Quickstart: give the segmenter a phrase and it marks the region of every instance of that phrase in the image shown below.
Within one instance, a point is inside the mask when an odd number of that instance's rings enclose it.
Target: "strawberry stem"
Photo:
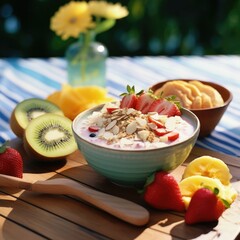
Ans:
[[[222,202],[226,208],[230,208],[230,204],[227,200],[223,199],[221,199]]]
[[[153,181],[154,183],[155,177],[156,172],[153,173],[149,176],[148,176],[144,185],[140,190],[139,188],[137,192],[140,194],[144,193],[147,186],[151,184]]]
[[[127,92],[120,94],[120,96],[131,95],[131,94],[135,94],[135,88],[133,85],[132,87],[129,85],[128,84],[126,88]],[[144,91],[145,90],[142,90],[137,93],[136,94],[137,96],[141,95]]]
[[[176,100],[176,96],[174,95],[164,98],[168,101],[174,103],[180,110],[182,107],[180,101]]]
[[[213,190],[213,193],[217,196],[219,193],[219,189],[215,187]]]
[[[7,141],[1,145],[0,146],[0,154],[5,152],[8,144],[8,141]]]

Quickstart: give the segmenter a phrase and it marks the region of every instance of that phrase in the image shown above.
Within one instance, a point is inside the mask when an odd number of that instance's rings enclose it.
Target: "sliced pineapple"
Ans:
[[[114,99],[110,97],[107,96],[107,90],[104,88],[96,86],[73,87],[67,84],[66,84],[62,86],[62,89],[51,94],[47,97],[48,100],[54,103],[61,108],[61,109],[64,113],[64,115],[72,120],[81,112],[85,110],[93,107],[99,104],[114,101]]]
[[[189,163],[184,172],[182,178],[184,179],[188,177],[196,175],[209,177],[215,179],[219,179],[223,185],[229,185],[231,180],[232,176],[230,173],[228,166],[221,160],[220,159],[209,156],[202,156],[200,157],[195,159],[191,162]]]
[[[237,193],[235,189],[230,185],[223,185],[220,180],[216,178],[212,178],[204,176],[200,176],[194,175],[196,176],[191,176],[184,179],[179,183],[180,190],[186,207],[187,209],[190,202],[191,198],[196,191],[201,188],[208,188],[212,189],[217,188],[219,191],[218,196],[222,199],[226,201],[230,204],[234,201],[237,195]]]

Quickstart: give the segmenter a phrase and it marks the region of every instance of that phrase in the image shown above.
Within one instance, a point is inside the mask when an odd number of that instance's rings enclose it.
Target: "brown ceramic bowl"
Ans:
[[[191,109],[192,112],[199,118],[200,124],[200,130],[199,137],[205,137],[209,135],[215,128],[221,119],[224,113],[232,100],[232,94],[229,90],[222,86],[218,84],[211,82],[203,81],[196,79],[170,79],[172,80],[162,81],[164,82],[159,82],[150,87],[150,89],[154,92],[165,84],[166,82],[176,80],[190,81],[191,80],[197,80],[214,88],[220,93],[224,101],[224,103],[222,106],[218,107],[201,109]]]

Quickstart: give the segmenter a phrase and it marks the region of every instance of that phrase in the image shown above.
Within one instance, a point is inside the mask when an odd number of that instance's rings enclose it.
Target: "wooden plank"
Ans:
[[[229,231],[225,231],[224,226],[224,221],[220,220],[218,225],[204,224],[200,224],[192,226],[188,226],[184,223],[183,214],[159,211],[149,208],[144,202],[141,195],[135,189],[120,187],[112,183],[104,177],[95,172],[86,162],[80,152],[78,151],[68,157],[66,162],[55,164],[38,163],[26,156],[21,146],[21,141],[12,142],[13,146],[18,148],[24,156],[24,178],[27,180],[42,180],[57,177],[66,177],[71,178],[107,193],[125,198],[138,203],[148,208],[151,216],[150,222],[144,227],[134,227],[115,218],[76,199],[71,199],[64,196],[59,196],[41,195],[24,192],[14,193],[14,196],[19,198],[35,206],[40,207],[45,211],[50,212],[71,222],[100,234],[100,236],[104,236],[115,239],[170,239],[182,239],[197,238],[212,239],[213,235],[216,239],[220,239],[219,231],[223,230],[229,234]],[[240,159],[208,150],[195,147],[185,163],[174,171],[172,173],[180,182],[182,174],[187,163],[197,157],[204,155],[208,155],[220,158],[228,164],[233,176],[233,182],[237,183],[238,179],[240,163]],[[237,224],[233,224],[232,229],[235,237],[239,230]],[[232,223],[226,223],[229,230]],[[5,191],[10,194],[9,190]]]
[[[223,153],[217,152],[211,150],[198,147],[195,146],[192,151],[189,157],[186,161],[187,162],[188,162],[197,157],[199,157],[205,155],[213,156],[214,157],[219,158],[225,162],[226,164],[235,166],[240,167],[240,157],[236,157],[228,155]]]
[[[19,239],[19,235],[20,236],[24,239],[39,240],[40,240],[47,239],[25,228],[20,225],[13,222],[8,219],[1,216],[0,217],[0,239]]]
[[[48,239],[79,239],[88,239],[92,240],[101,239],[101,236],[95,237],[94,234],[89,234],[86,230],[71,222],[63,218],[49,212],[39,207],[36,207],[28,203],[6,194],[1,194],[1,202],[0,211],[1,215],[9,219],[14,222],[18,223],[22,226]],[[56,198],[50,198],[48,202],[50,205],[54,205],[60,199]],[[42,197],[38,197],[39,204],[42,200]],[[19,229],[15,229],[16,231]]]

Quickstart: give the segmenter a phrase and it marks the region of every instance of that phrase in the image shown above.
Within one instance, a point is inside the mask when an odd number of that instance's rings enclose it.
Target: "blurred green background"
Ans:
[[[116,25],[110,30],[97,36],[97,40],[103,43],[108,47],[110,56],[128,56],[151,55],[199,55],[222,54],[240,54],[240,0],[202,0],[198,1],[194,0],[124,0],[122,1],[108,1],[111,2],[118,2],[127,7],[130,13],[128,17],[118,20]],[[70,39],[64,42],[50,30],[49,25],[51,16],[63,5],[69,1],[60,0],[56,1],[52,0],[0,0],[0,57],[46,57],[63,56],[68,45],[76,39]]]

